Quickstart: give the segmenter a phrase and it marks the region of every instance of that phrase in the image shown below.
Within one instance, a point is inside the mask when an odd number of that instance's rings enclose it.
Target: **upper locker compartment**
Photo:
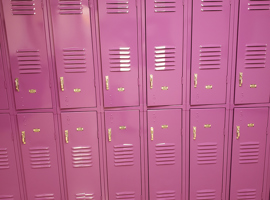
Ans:
[[[56,60],[58,88],[60,100],[60,108],[96,107],[96,99],[94,77],[94,71],[91,27],[88,0],[75,0],[71,1],[65,0],[50,0],[50,3],[52,18],[54,40],[55,56]]]
[[[270,73],[269,57],[270,51],[269,47],[270,43],[270,31],[269,27],[270,11],[270,0],[257,1],[245,0],[241,0],[240,5],[238,41],[237,66],[236,72],[235,95],[235,104],[261,103],[265,103],[269,102],[269,95],[270,91],[268,87],[270,83],[269,75]]]
[[[228,58],[229,29],[230,15],[230,1],[226,0],[193,0],[193,22],[192,45],[192,55],[191,78],[191,105],[214,104],[224,104],[226,101],[226,86]]]
[[[173,105],[182,103],[182,68],[183,30],[183,6],[182,1],[174,0],[146,0],[146,20],[147,28],[146,32],[147,46],[147,84],[148,106],[165,105]]]
[[[136,0],[124,0],[120,1],[114,0],[104,0],[98,2],[99,4],[100,41],[101,45],[103,80],[104,107],[111,107],[134,106],[139,106],[138,68],[138,55],[137,23],[137,17]]]
[[[14,91],[16,107],[18,109],[52,108],[52,103],[50,83],[48,58],[46,44],[45,29],[42,0],[16,0],[8,1],[4,1],[2,1],[6,25],[7,37],[9,48],[9,52],[12,76],[12,81],[14,84]]]
[[[1,43],[0,45],[0,95],[1,93],[0,98],[0,110],[3,109],[8,109],[9,105],[8,106],[7,92],[5,79],[4,74],[4,69],[1,51],[2,50]]]

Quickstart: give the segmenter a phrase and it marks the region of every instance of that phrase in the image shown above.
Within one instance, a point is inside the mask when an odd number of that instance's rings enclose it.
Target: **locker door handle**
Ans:
[[[106,90],[109,90],[109,76],[105,76],[106,86]]]
[[[236,139],[239,139],[240,135],[240,126],[235,127],[237,128],[237,132]]]
[[[111,141],[111,128],[109,128],[108,131],[108,139],[110,143]]]
[[[68,132],[68,130],[65,130],[65,142],[68,143],[69,143]]]
[[[153,87],[153,76],[154,75],[150,74],[150,89],[154,88]]]
[[[64,78],[62,77],[60,77],[61,92],[62,91],[64,91]]]
[[[154,129],[155,128],[151,127],[151,141],[155,140],[154,139]]]
[[[196,138],[196,128],[197,127],[193,126],[193,140],[197,139]]]
[[[243,83],[243,73],[241,71],[239,74],[239,86],[241,87]]]
[[[197,86],[198,80],[197,82],[198,74],[194,74],[194,88],[198,87]]]
[[[16,91],[20,92],[19,91],[19,79],[17,77],[15,80]]]
[[[25,144],[26,144],[25,137],[25,131],[22,131],[22,143]]]

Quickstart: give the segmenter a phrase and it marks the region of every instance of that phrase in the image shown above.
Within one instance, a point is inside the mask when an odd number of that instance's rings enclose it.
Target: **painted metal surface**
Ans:
[[[181,192],[182,178],[181,173],[182,169],[181,154],[182,145],[181,144],[182,121],[181,110],[179,109],[172,109],[170,110],[152,110],[148,111],[148,148],[149,170],[149,188],[150,200],[159,199],[181,200]]]
[[[270,11],[269,9],[270,5],[268,1],[262,1],[240,0],[239,21],[237,64],[235,88],[235,104],[260,103],[269,103],[270,91],[269,87],[270,83],[269,75],[270,73],[270,67],[269,65],[270,59],[269,55],[270,51],[269,47],[270,43],[270,38],[269,36],[270,32],[269,25]]]
[[[147,98],[148,106],[167,105],[174,105],[182,103],[182,69],[183,71],[182,63],[183,51],[182,53],[183,45],[183,27],[184,19],[183,21],[184,14],[182,2],[174,0],[158,1],[150,0],[152,1],[146,1],[146,31],[147,63]]]
[[[3,109],[8,109],[9,107],[8,103],[7,94],[6,81],[4,76],[4,72],[2,56],[2,48],[0,43],[0,110]]]
[[[27,200],[57,199],[61,200],[60,190],[58,165],[56,144],[56,140],[55,136],[56,132],[54,128],[53,113],[25,113],[23,114],[18,114],[17,117],[19,130],[19,134],[21,149],[23,164],[24,173],[25,179],[25,184],[27,195]]]
[[[260,108],[235,108],[234,111],[233,141],[232,152],[232,164],[230,192],[230,199],[251,199],[258,200],[262,199],[262,194],[264,174],[264,165],[266,145],[266,139],[268,120],[268,107],[262,107]]]
[[[229,28],[230,16],[230,1],[223,0],[219,1],[209,1],[193,0],[193,21],[192,44],[192,55],[191,78],[191,105],[214,104],[224,104],[225,102],[226,96],[228,59]]]
[[[103,87],[104,107],[113,107],[134,106],[139,105],[139,100],[138,57],[137,24],[137,7],[136,0],[119,1],[107,0],[99,1],[99,12],[100,38],[102,65]]]
[[[21,199],[19,187],[16,160],[14,149],[14,140],[12,131],[11,126],[11,122],[10,115],[8,114],[0,114],[0,180],[1,178],[0,185],[0,199],[7,200],[19,200]]]
[[[98,149],[97,116],[96,112],[71,112],[67,113],[61,113],[62,129],[62,137],[64,141],[64,151],[66,171],[68,199],[72,200],[75,199],[101,199],[100,178],[99,153]]]
[[[223,170],[224,158],[223,160],[224,146],[225,115],[225,109],[221,108],[217,109],[192,109],[190,112],[190,180],[190,199],[194,200],[207,199],[222,199]]]
[[[68,1],[59,1],[51,0],[50,5],[51,9],[54,39],[55,56],[56,60],[58,88],[60,100],[60,108],[67,108],[90,107],[96,107],[95,83],[93,62],[92,41],[92,37],[90,19],[90,11],[88,3],[88,0],[76,1],[72,2]]]
[[[15,0],[13,1],[2,1],[3,5],[9,52],[12,77],[13,88],[15,97],[16,107],[18,109],[52,108],[51,90],[50,86],[49,67],[46,43],[42,0],[28,1]]]
[[[139,110],[129,110],[127,111],[106,111],[105,114],[106,141],[107,157],[107,162],[109,194],[109,199],[134,199],[139,200],[141,197],[141,170],[140,147],[140,137]]]

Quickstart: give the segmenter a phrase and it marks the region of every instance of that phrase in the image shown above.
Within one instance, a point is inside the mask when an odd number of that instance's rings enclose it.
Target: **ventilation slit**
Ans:
[[[221,45],[202,45],[200,46],[199,63],[199,69],[219,69],[221,66]]]
[[[129,13],[129,2],[127,1],[111,1],[107,2],[107,13],[110,14],[125,14]]]
[[[248,4],[248,10],[269,10],[270,8],[270,0],[250,0],[250,2]]]
[[[73,167],[76,168],[80,168],[91,167],[92,165],[92,150],[91,146],[88,146],[84,147],[73,147],[72,149]]]
[[[20,49],[22,50],[17,50],[17,56],[19,71],[20,74],[37,74],[42,72],[41,69],[40,53],[39,50],[34,50],[24,49]]]
[[[35,200],[55,200],[54,195],[55,194],[37,194],[39,195],[35,195]]]
[[[176,12],[176,1],[170,0],[155,0],[154,8],[156,13],[161,13],[172,12]]]
[[[171,200],[175,200],[175,191],[159,191],[157,192],[156,193],[156,199],[159,200],[166,200],[164,199],[168,200],[166,199]]]
[[[259,157],[259,146],[260,148],[259,142],[247,142],[245,143],[240,143],[240,147],[239,162],[241,164],[249,164],[258,163]]]
[[[176,48],[172,46],[158,46],[156,47],[155,48],[155,69],[156,71],[160,71],[175,70],[175,58]]]
[[[11,6],[12,14],[15,15],[34,15],[36,14],[35,10],[35,5],[34,0],[11,0]]]
[[[84,73],[87,71],[86,68],[86,56],[85,49],[83,48],[78,48],[72,47],[70,48],[64,48],[63,51],[63,55],[64,63],[65,73]]]
[[[156,165],[174,165],[175,163],[175,144],[173,143],[158,143],[160,144],[156,144],[155,150],[156,154]]]
[[[8,153],[7,148],[0,148],[0,170],[4,169],[8,169],[10,168],[9,164]]]
[[[206,12],[221,11],[223,10],[223,0],[201,0],[201,11],[205,12],[206,10]]]
[[[50,168],[51,166],[50,158],[50,154],[49,147],[39,147],[35,148],[29,148],[30,158],[31,163],[31,167],[34,169],[46,168]]]
[[[197,164],[201,165],[208,164],[216,164],[217,162],[217,143],[199,143],[197,147]]]
[[[198,192],[197,190],[196,200],[215,200],[216,198],[216,190],[199,190]]]
[[[267,48],[267,44],[249,44],[247,45],[246,46],[245,63],[245,68],[264,68],[266,63],[266,56]]]
[[[132,200],[135,200],[135,192],[119,192],[117,193],[116,194],[116,199],[130,200],[128,199]]]
[[[237,193],[237,200],[255,200],[257,199],[256,194],[256,189],[241,189],[243,190],[238,190]]]
[[[83,12],[82,0],[74,0],[70,1],[64,0],[59,0],[59,7],[58,5],[59,10],[59,14],[67,15],[78,14],[82,14]]]
[[[117,166],[130,166],[134,165],[134,154],[133,145],[131,144],[125,144],[121,145],[115,145],[114,148],[114,165]]]
[[[127,72],[131,70],[131,65],[130,47],[119,47],[121,48],[110,49],[109,52],[110,71],[113,72]]]

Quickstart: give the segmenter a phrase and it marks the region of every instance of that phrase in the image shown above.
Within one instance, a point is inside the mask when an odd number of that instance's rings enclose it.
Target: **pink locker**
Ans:
[[[91,31],[89,3],[88,0],[74,1],[64,1],[50,0],[54,38],[54,43],[56,63],[57,68],[58,88],[61,108],[96,107],[93,59],[92,44],[92,36]]]
[[[100,179],[100,172],[99,159],[98,144],[97,121],[97,116],[96,112],[76,112],[72,113],[61,113],[62,127],[62,138],[64,138],[64,151],[67,182],[68,200],[78,199],[97,199],[101,200]]]
[[[170,0],[157,0],[159,1],[150,0],[146,2],[146,35],[147,45],[146,43],[147,51],[147,88],[148,106],[165,105],[173,105],[182,103],[182,65],[183,33],[183,6],[182,1]]]
[[[181,186],[182,180],[181,171],[181,147],[182,149],[181,140],[181,134],[182,130],[181,125],[182,121],[181,116],[181,109],[174,109],[170,110],[152,110],[148,111],[148,151],[149,167],[149,188],[150,200],[159,199],[170,199],[181,200]]]
[[[61,200],[59,180],[58,163],[57,159],[56,138],[56,131],[54,127],[53,113],[28,113],[26,114],[17,114],[18,121],[20,140],[22,154],[23,164],[25,179],[25,184],[27,195],[27,200],[33,200],[54,199]]]
[[[228,57],[229,30],[230,12],[230,0],[209,0],[205,1],[197,0],[193,0],[193,18],[192,53],[191,80],[191,105],[210,104],[220,104],[225,103],[226,97],[226,89]]]
[[[15,161],[14,143],[13,132],[12,134],[10,116],[9,114],[0,114],[0,181],[0,199],[7,200],[21,200],[22,198],[20,195],[17,170],[16,159]]]
[[[44,25],[43,6],[42,0],[14,0],[10,1],[6,0],[2,1],[3,5],[9,50],[10,61],[13,81],[14,85],[14,91],[16,106],[17,109],[52,108],[50,82],[49,76],[47,51]]]
[[[141,180],[140,147],[140,133],[139,114],[139,110],[131,110],[129,111],[109,111],[105,112],[106,143],[107,155],[108,184],[109,190],[109,200],[118,199],[129,199],[140,200],[141,196]]]
[[[223,165],[224,157],[223,159],[224,147],[225,109],[221,108],[219,109],[192,109],[190,112],[190,180],[190,200],[209,199],[222,199],[223,169]]]
[[[265,103],[269,102],[269,98],[270,92],[269,88],[270,82],[269,76],[270,72],[270,68],[269,64],[270,60],[269,56],[270,52],[269,46],[270,44],[270,31],[269,27],[270,11],[269,9],[270,5],[270,1],[261,1],[241,0],[240,2],[238,36],[237,68],[236,72],[235,95],[235,104],[256,103]]]
[[[233,142],[232,153],[231,181],[230,199],[247,199],[262,200],[262,194],[264,174],[264,169],[267,133],[268,117],[268,107],[263,107],[261,108],[236,108],[234,111]]]
[[[134,106],[139,105],[139,90],[138,86],[139,82],[138,77],[138,57],[137,24],[137,7],[136,0],[117,1],[113,0],[103,0],[98,2],[99,10],[100,39],[102,59],[103,85],[104,103],[104,107],[111,107]]]
[[[1,93],[0,98],[0,110],[3,109],[8,109],[9,105],[8,104],[7,94],[6,83],[4,75],[4,69],[1,51],[2,48],[0,43],[0,95]]]

